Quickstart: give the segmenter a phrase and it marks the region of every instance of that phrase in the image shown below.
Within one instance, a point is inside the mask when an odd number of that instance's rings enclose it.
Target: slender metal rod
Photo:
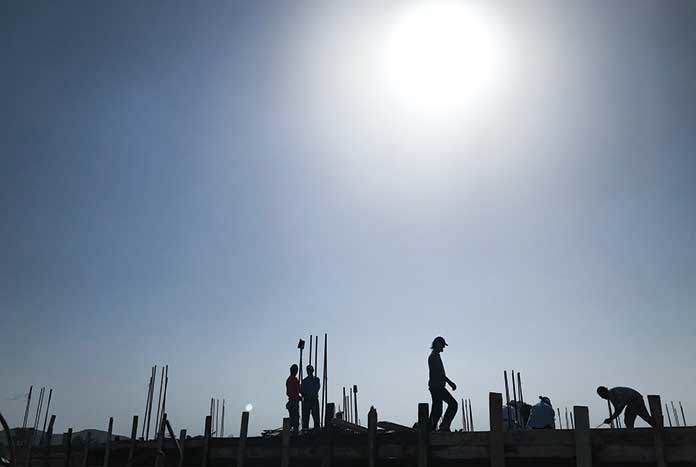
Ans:
[[[154,398],[155,378],[156,380],[157,365],[153,365],[151,373],[151,387],[150,402],[147,415],[147,428],[145,437],[145,441],[149,439],[150,426],[151,422],[151,417]]]
[[[45,414],[42,431],[45,432],[47,423],[48,415],[50,409],[50,405],[52,396],[52,387],[49,391],[48,401],[47,404]]]
[[[311,365],[313,361],[313,341],[314,343],[313,335],[310,334],[309,339],[309,365]]]
[[[466,403],[464,398],[461,398],[461,404],[462,424],[463,430],[464,432],[468,431],[467,426],[466,407]]]
[[[320,422],[321,426],[325,426],[325,422],[324,417],[327,392],[327,335],[325,332],[324,339],[323,366],[322,389],[321,401],[320,414]]]
[[[40,418],[42,407],[45,390],[45,387],[42,387],[40,391],[36,410],[34,423],[33,424],[33,428],[35,431],[38,427],[38,425]]]
[[[569,408],[565,407],[565,415],[566,429],[569,429],[570,427],[568,413],[568,409]]]
[[[665,411],[667,415],[669,426],[672,427],[672,422],[668,406],[668,405],[665,401]]]
[[[343,399],[342,404],[343,408],[342,413],[343,411],[343,420],[348,421],[347,419],[346,402],[346,391],[344,386],[343,388]]]
[[[470,398],[468,399],[469,417],[469,425],[470,431],[474,431],[473,415],[472,410],[472,403]]]
[[[222,404],[221,426],[221,432],[220,437],[224,437],[224,430],[225,410],[225,399],[223,399]]]
[[[165,368],[165,376],[164,391],[162,401],[162,407],[161,412],[162,414],[166,413],[166,401],[167,397],[168,381],[168,365],[166,365]],[[161,420],[160,423],[161,425]]]
[[[513,391],[513,399],[515,403],[515,424],[519,423],[519,402],[517,398],[517,392],[516,385],[515,374],[514,370],[511,370],[511,380]]]
[[[683,406],[681,401],[679,401],[680,410],[681,410],[683,426],[687,426],[686,423],[685,419]]]
[[[674,404],[674,401],[670,401],[670,402],[673,412],[677,428],[681,426],[679,420],[678,414],[676,408]]]
[[[526,420],[524,420],[524,416],[522,414],[522,407],[524,407],[524,400],[522,392],[521,377],[519,370],[517,373],[517,377],[518,391],[520,403],[521,404],[520,413],[521,420],[520,421],[522,428],[524,428],[526,424]]]
[[[318,375],[318,347],[319,345],[318,340],[318,336],[319,335],[315,336],[314,356],[314,359],[315,376]]]
[[[161,411],[162,391],[163,393],[165,367],[161,367],[161,377],[159,390],[158,403],[157,409],[156,416],[155,438],[158,438],[160,429]]]
[[[563,429],[562,421],[561,417],[560,408],[557,407],[557,414],[559,425],[559,429]]]
[[[353,385],[354,401],[354,412],[355,416],[354,416],[356,425],[357,424],[359,424],[359,420],[358,413],[359,415],[358,408],[358,399],[357,401],[358,395],[358,390],[357,385]]]
[[[30,389],[27,398],[27,404],[25,410],[23,421],[22,428],[26,428],[26,427],[28,420],[30,405],[33,388],[33,385],[30,385]]]
[[[512,429],[511,413],[509,404],[510,400],[507,371],[505,369],[504,373],[505,387],[506,397],[506,401],[507,419],[508,429]]]

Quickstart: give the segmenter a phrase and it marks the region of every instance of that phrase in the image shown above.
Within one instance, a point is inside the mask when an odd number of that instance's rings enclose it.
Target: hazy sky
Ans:
[[[482,14],[501,42],[501,63],[489,87],[440,108],[395,92],[394,70],[385,70],[384,44],[397,21],[415,2],[29,2],[16,0],[0,5],[0,221],[1,409],[12,425],[21,424],[25,402],[13,399],[33,386],[53,386],[56,430],[104,427],[112,415],[117,433],[128,433],[132,415],[143,413],[150,365],[170,364],[168,411],[174,427],[200,433],[211,395],[227,398],[227,431],[237,433],[241,408],[252,402],[251,431],[280,426],[286,413],[284,381],[299,337],[329,332],[329,396],[338,402],[341,386],[358,383],[361,418],[373,404],[382,419],[409,424],[416,419],[418,402],[429,402],[426,362],[432,338],[441,333],[451,344],[442,356],[449,376],[460,385],[454,396],[472,398],[476,428],[487,428],[487,392],[503,390],[502,370],[522,370],[526,399],[548,394],[555,406],[589,405],[593,427],[606,417],[606,407],[594,392],[597,385],[626,385],[684,403],[687,418],[696,418],[696,312],[696,3],[684,1],[557,2],[549,1],[463,3]]]

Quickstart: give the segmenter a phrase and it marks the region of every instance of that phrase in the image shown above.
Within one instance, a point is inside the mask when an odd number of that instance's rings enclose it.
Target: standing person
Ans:
[[[637,391],[631,388],[625,387],[615,387],[611,389],[600,385],[597,389],[597,394],[602,398],[610,401],[614,407],[614,414],[610,414],[610,417],[604,420],[604,424],[611,424],[612,421],[620,416],[621,412],[626,408],[624,419],[626,428],[633,428],[637,416],[639,416],[651,426],[655,427],[655,421],[648,412],[642,395]]]
[[[444,431],[449,432],[451,423],[457,412],[458,408],[457,402],[444,385],[449,384],[452,390],[456,390],[456,384],[447,378],[440,354],[448,344],[443,337],[439,336],[433,340],[431,347],[432,351],[428,359],[429,373],[429,382],[428,384],[432,399],[432,407],[430,417],[431,430],[436,430],[438,422],[442,414],[443,402],[447,402],[447,408],[438,431]]]
[[[302,381],[300,390],[303,402],[302,407],[302,429],[304,430],[309,429],[309,418],[311,413],[314,423],[314,428],[320,428],[319,413],[319,404],[318,395],[320,388],[320,381],[318,377],[314,376],[314,368],[311,364],[306,366],[307,376]]]
[[[300,388],[299,381],[297,377],[298,371],[298,364],[293,364],[290,368],[290,375],[286,381],[286,393],[288,397],[288,402],[286,403],[286,407],[289,413],[290,423],[290,428],[295,434],[299,429],[299,404],[301,399],[300,394]]]

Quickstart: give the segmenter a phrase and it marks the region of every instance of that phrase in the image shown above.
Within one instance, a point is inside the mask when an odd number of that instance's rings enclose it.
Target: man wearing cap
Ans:
[[[528,428],[535,429],[555,429],[555,412],[549,398],[545,396],[539,396],[540,402],[532,406],[527,425]]]
[[[449,384],[452,390],[456,390],[456,384],[447,378],[440,354],[448,344],[443,337],[439,336],[433,340],[431,347],[432,351],[428,359],[429,373],[429,381],[428,385],[432,400],[432,407],[430,417],[431,430],[436,430],[438,422],[442,414],[443,402],[447,403],[447,408],[438,431],[444,431],[449,432],[451,423],[457,413],[458,407],[457,402],[446,388],[445,384]]]
[[[637,416],[639,416],[651,426],[655,427],[655,421],[648,412],[642,395],[637,391],[631,388],[625,387],[616,387],[609,389],[603,386],[598,386],[597,391],[598,395],[602,398],[610,401],[614,407],[614,414],[604,420],[605,424],[609,425],[614,419],[619,417],[622,411],[626,408],[624,419],[626,428],[633,428]]]
[[[314,369],[312,365],[306,365],[307,376],[302,381],[300,389],[302,397],[302,429],[305,430],[309,429],[309,418],[311,413],[314,423],[314,428],[320,428],[319,404],[318,395],[320,388],[320,381],[318,377],[314,376]]]

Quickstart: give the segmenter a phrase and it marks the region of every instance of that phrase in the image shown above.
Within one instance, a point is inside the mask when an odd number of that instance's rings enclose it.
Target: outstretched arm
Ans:
[[[615,407],[615,410],[613,414],[611,414],[609,418],[605,419],[604,423],[609,424],[615,419],[619,417],[625,407],[625,405],[619,407]]]

